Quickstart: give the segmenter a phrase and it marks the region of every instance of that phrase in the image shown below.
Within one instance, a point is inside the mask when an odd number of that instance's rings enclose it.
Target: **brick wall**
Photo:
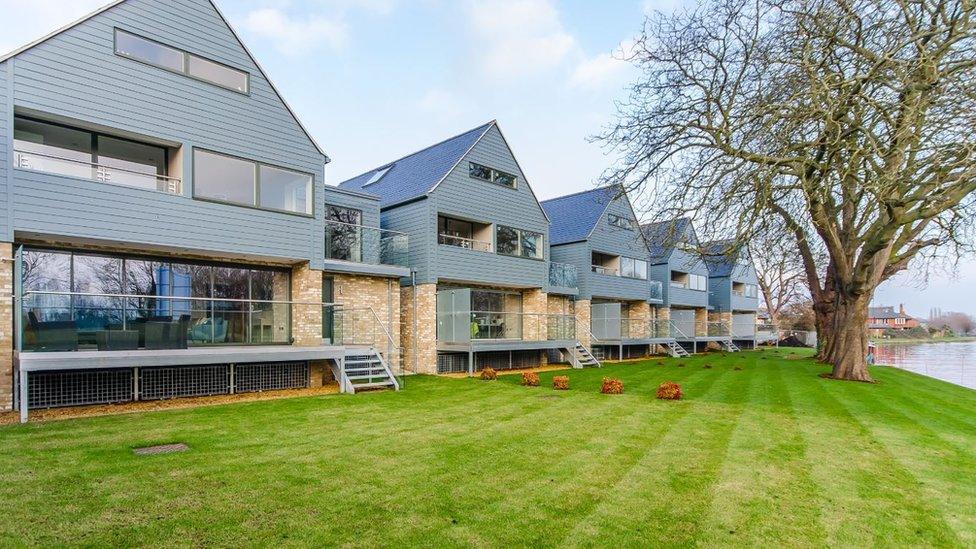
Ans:
[[[295,346],[316,346],[322,344],[322,328],[323,318],[321,306],[309,305],[294,305],[292,313],[292,335]],[[322,289],[323,275],[322,271],[311,269],[308,263],[296,266],[292,269],[291,284],[291,293],[293,302],[319,303],[323,302]]]
[[[343,336],[348,344],[365,344],[373,346],[384,355],[392,369],[398,371],[401,361],[399,348],[401,341],[401,290],[398,280],[384,277],[377,277],[336,273],[331,275],[334,280],[334,301],[343,306],[341,315]],[[391,349],[387,332],[393,337],[394,343]]]
[[[695,311],[695,317],[696,335],[702,336],[707,334],[707,328],[708,314],[707,309],[703,308],[696,308]]]
[[[14,320],[13,316],[14,312],[13,301],[10,297],[14,291],[13,247],[11,243],[0,243],[0,293],[3,297],[0,301],[0,411],[11,410],[13,400],[13,370]]]
[[[590,330],[591,312],[591,300],[578,300],[575,304],[575,314],[577,330],[577,338],[584,347],[591,348]]]
[[[436,284],[419,284],[414,288],[409,286],[400,288],[400,332],[405,365],[404,370],[412,373],[435,374],[437,370],[436,329]],[[414,331],[414,306],[413,297],[416,288],[416,331]],[[416,354],[416,363],[413,361]]]

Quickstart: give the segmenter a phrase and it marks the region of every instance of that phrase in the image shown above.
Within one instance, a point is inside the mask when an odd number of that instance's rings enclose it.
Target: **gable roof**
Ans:
[[[683,217],[670,220],[641,225],[641,230],[647,243],[652,258],[668,258],[678,242],[681,242],[685,233],[691,228],[691,218]]]
[[[550,220],[549,236],[551,245],[565,244],[587,240],[614,199],[620,196],[621,190],[620,185],[611,185],[571,194],[547,200],[541,202],[543,209]]]
[[[901,313],[900,311],[896,311],[893,306],[880,306],[876,307],[869,307],[869,312],[868,317],[878,319],[889,319],[902,318],[909,319],[914,318],[909,315]]]
[[[731,276],[739,257],[739,250],[731,249],[735,241],[731,239],[726,239],[708,242],[702,245],[704,256],[704,261],[711,277],[726,277]]]
[[[326,164],[331,160],[324,150],[316,141],[281,94],[255,57],[244,43],[240,36],[213,0],[207,0],[255,66],[268,83],[274,93],[296,123],[318,152],[324,156]],[[35,47],[60,34],[77,26],[127,1],[128,0],[113,0],[113,1],[74,21],[10,52],[0,56],[1,63]]]
[[[364,192],[380,196],[382,207],[407,201],[423,196],[432,191],[458,164],[463,158],[496,122],[492,121],[368,171],[339,184],[340,188]],[[370,182],[373,177],[383,170],[387,170],[377,180]]]

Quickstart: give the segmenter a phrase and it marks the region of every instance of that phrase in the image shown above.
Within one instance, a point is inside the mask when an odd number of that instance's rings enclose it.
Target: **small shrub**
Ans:
[[[553,380],[553,390],[569,390],[569,380],[568,376],[554,376],[552,382]]]
[[[606,394],[623,394],[623,383],[621,380],[614,378],[603,378],[601,389],[601,393]]]
[[[540,383],[539,375],[535,372],[523,372],[521,384],[524,386],[538,387]]]
[[[680,385],[670,381],[666,381],[658,387],[655,398],[667,400],[680,400],[683,394]]]
[[[686,364],[684,362],[680,362],[678,365],[678,367],[685,367]]]
[[[497,372],[494,368],[486,367],[481,371],[480,378],[482,380],[488,381],[497,379]]]

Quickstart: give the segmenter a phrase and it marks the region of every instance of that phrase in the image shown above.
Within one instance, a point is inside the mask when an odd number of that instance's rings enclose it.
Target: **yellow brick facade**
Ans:
[[[0,243],[0,292],[4,297],[0,302],[0,411],[11,410],[13,401],[13,384],[14,306],[13,301],[10,297],[14,292],[13,247],[11,243]]]
[[[590,335],[591,313],[591,300],[579,300],[575,302],[574,312],[576,321],[576,330],[577,338],[584,347],[591,348],[592,343]]]
[[[398,280],[393,278],[337,273],[325,273],[333,279],[334,301],[341,306],[342,333],[346,344],[364,344],[373,346],[384,355],[393,370],[398,372],[401,362],[400,344],[402,339],[400,322],[401,314],[401,289]],[[390,336],[394,343],[390,345]]]
[[[292,332],[293,344],[297,346],[317,346],[322,344],[323,336],[323,307],[311,304],[323,303],[322,291],[323,273],[319,270],[311,269],[308,263],[296,266],[292,269],[291,284],[292,301],[307,303],[303,305],[294,305],[292,313]]]
[[[400,330],[404,361],[404,370],[411,373],[435,374],[437,369],[436,326],[436,284],[420,284],[415,287],[403,287],[400,291]],[[416,303],[413,302],[416,291]],[[414,314],[416,310],[416,323]]]

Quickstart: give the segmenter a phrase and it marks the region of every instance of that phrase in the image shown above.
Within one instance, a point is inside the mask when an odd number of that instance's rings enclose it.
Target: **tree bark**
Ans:
[[[830,331],[831,335],[827,351],[828,359],[833,366],[831,377],[835,379],[869,382],[874,382],[868,372],[866,359],[868,340],[868,332],[866,324],[871,294],[853,296],[838,293]]]

